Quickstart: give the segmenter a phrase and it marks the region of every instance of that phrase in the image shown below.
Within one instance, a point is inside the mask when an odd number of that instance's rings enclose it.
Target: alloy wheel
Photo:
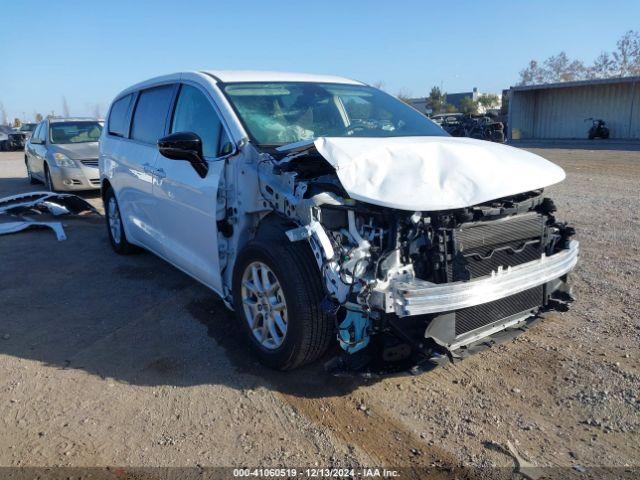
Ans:
[[[53,185],[50,173],[48,167],[45,171],[45,181],[47,190],[51,191],[52,193],[54,190]]]
[[[108,206],[108,211],[107,211],[109,223],[109,229],[113,240],[116,244],[120,244],[121,240],[121,226],[120,215],[118,207],[114,196],[109,199]]]
[[[265,348],[271,350],[279,348],[284,341],[287,331],[288,316],[286,303],[281,285],[274,273],[267,265],[259,261],[255,261],[246,267],[242,279],[241,296],[245,318],[256,340]]]

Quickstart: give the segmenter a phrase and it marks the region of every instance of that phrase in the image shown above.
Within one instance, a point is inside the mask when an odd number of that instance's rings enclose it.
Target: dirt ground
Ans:
[[[547,190],[559,206],[559,216],[577,227],[582,259],[574,275],[577,301],[568,313],[551,315],[516,340],[422,375],[365,380],[330,377],[317,365],[286,374],[263,369],[246,352],[232,316],[212,292],[149,253],[122,258],[110,251],[102,218],[65,220],[68,241],[57,242],[51,230],[31,231],[0,237],[0,466],[298,466],[342,467],[360,465],[416,468],[427,466],[515,467],[514,457],[506,450],[509,442],[525,460],[537,466],[556,466],[579,472],[601,466],[640,466],[640,250],[640,151],[571,149],[570,147],[531,149],[566,168],[568,180]],[[4,153],[0,155],[0,196],[30,189],[20,154]],[[100,205],[97,195],[88,195],[90,201]]]

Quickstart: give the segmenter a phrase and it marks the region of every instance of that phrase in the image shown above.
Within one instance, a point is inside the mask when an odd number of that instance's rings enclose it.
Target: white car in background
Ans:
[[[203,72],[175,73],[134,85],[118,95],[111,106],[100,144],[100,176],[110,242],[117,253],[127,254],[143,246],[211,288],[235,311],[249,344],[264,364],[287,370],[318,359],[336,339],[344,351],[342,365],[361,366],[376,359],[398,364],[409,362],[418,364],[466,351],[499,334],[521,332],[543,309],[563,309],[571,299],[568,275],[578,260],[578,243],[572,239],[573,229],[555,219],[553,202],[543,196],[543,188],[564,179],[563,169],[538,156],[516,148],[465,138],[453,138],[421,114],[389,95],[363,83],[340,77],[261,72]]]

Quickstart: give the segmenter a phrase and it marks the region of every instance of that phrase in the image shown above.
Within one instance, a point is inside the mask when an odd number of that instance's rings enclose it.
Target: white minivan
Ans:
[[[572,299],[569,276],[578,259],[578,242],[572,239],[574,229],[556,220],[554,202],[543,194],[544,187],[564,180],[564,170],[548,161],[523,150],[484,141],[452,137],[422,114],[386,93],[358,81],[332,76],[265,72],[207,71],[166,75],[133,86],[120,93],[112,103],[100,142],[99,169],[109,237],[115,251],[125,255],[141,247],[156,254],[215,291],[236,314],[249,344],[265,365],[288,370],[318,359],[336,342],[343,350],[339,365],[361,367],[375,361],[419,366],[473,351],[481,345],[523,331],[547,309],[563,310]]]

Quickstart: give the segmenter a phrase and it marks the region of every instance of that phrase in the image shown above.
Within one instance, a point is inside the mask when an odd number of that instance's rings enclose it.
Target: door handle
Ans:
[[[152,174],[154,173],[154,169],[152,167],[149,163],[145,163],[141,166],[143,166],[143,170],[145,173]]]

